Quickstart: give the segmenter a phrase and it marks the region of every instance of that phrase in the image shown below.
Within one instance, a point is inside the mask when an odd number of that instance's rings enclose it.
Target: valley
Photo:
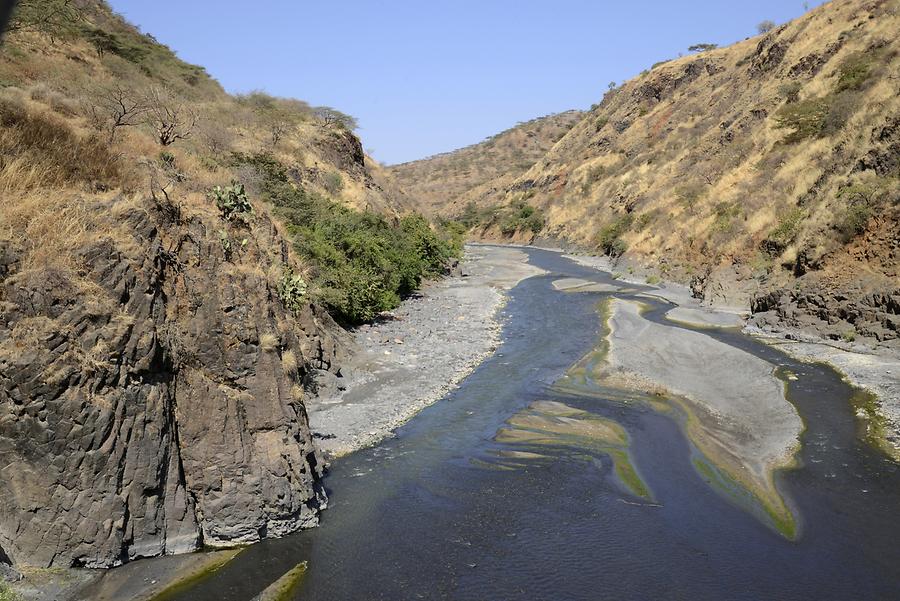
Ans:
[[[19,0],[0,45],[0,474],[0,601],[276,601],[330,599],[741,599],[828,600],[900,598],[900,343],[900,0],[831,0],[728,46],[703,43],[606,88],[593,105],[525,120],[470,146],[399,164],[379,163],[357,118],[335,108],[256,90],[235,92],[100,0]],[[365,83],[376,61],[362,51],[334,89]],[[364,42],[345,35],[340,44],[312,54],[331,58]],[[397,75],[392,99],[424,92]],[[304,55],[292,67],[295,78],[320,73]],[[432,125],[454,112],[436,101]],[[271,40],[239,39],[248,52]],[[551,48],[516,38],[517,49]],[[387,101],[373,94],[372,115]]]

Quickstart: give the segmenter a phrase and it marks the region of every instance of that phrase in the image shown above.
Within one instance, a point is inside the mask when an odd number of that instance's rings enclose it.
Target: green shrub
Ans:
[[[630,214],[626,214],[617,218],[600,229],[596,243],[607,256],[616,257],[620,256],[626,252],[627,246],[620,237],[630,229],[633,223],[633,216]]]
[[[252,206],[249,201],[243,184],[232,180],[231,185],[223,187],[217,186],[208,193],[209,198],[214,201],[217,207],[221,212],[225,220],[232,220],[243,215],[252,213]]]
[[[604,128],[609,121],[608,117],[604,115],[599,117],[595,121],[595,131],[598,132]]]
[[[642,231],[655,219],[657,212],[656,210],[652,210],[641,214],[634,220],[634,230],[639,232]]]
[[[160,163],[163,167],[168,168],[174,170],[176,169],[176,158],[171,152],[163,150],[159,154],[159,159]]]
[[[712,226],[713,232],[726,232],[732,229],[734,219],[741,214],[741,206],[737,203],[720,202],[716,204],[714,211],[715,219]]]
[[[821,135],[829,110],[829,102],[823,98],[813,98],[785,105],[775,115],[776,127],[793,130],[783,141],[785,143],[795,143],[811,137],[816,137]]]
[[[855,203],[847,207],[841,219],[836,225],[845,242],[848,242],[865,231],[867,225],[872,215],[872,210],[869,205],[862,203]]]
[[[802,87],[800,82],[793,81],[779,85],[779,94],[788,104],[799,101],[799,93]]]
[[[771,247],[774,250],[781,251],[789,245],[795,240],[800,228],[801,223],[806,216],[805,212],[800,208],[795,208],[781,216],[777,225],[769,234],[766,239],[767,246]]]
[[[404,296],[414,291],[425,277],[439,276],[450,258],[461,251],[461,235],[455,239],[445,230],[435,230],[422,215],[411,214],[393,222],[376,213],[353,210],[291,182],[285,167],[269,155],[234,155],[236,164],[254,167],[259,176],[263,198],[272,204],[278,217],[285,222],[295,249],[309,266],[309,276],[301,284],[292,273],[279,286],[279,294],[286,306],[295,310],[311,299],[323,304],[338,322],[349,325],[371,321],[378,313],[395,308]]]
[[[853,54],[843,61],[838,70],[838,80],[836,88],[836,92],[851,90],[861,90],[870,78],[872,74],[875,64],[876,56],[872,53],[857,52]]]
[[[661,280],[659,276],[654,274],[652,274],[646,277],[646,283],[652,285],[657,285]]]
[[[324,187],[331,195],[335,196],[340,193],[344,186],[343,178],[340,173],[336,171],[331,171],[325,177]]]
[[[521,231],[536,234],[542,230],[546,221],[541,210],[530,205],[521,202],[507,209],[503,214],[500,223],[500,229],[502,234],[509,236]]]

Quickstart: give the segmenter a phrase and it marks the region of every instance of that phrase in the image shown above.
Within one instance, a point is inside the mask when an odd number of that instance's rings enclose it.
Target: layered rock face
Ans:
[[[251,216],[248,224],[236,225],[200,211],[186,218],[151,201],[136,204],[118,200],[99,205],[91,213],[111,223],[95,241],[77,250],[79,276],[49,267],[38,269],[23,263],[24,251],[7,243],[0,251],[0,554],[18,565],[109,567],[137,557],[186,552],[202,546],[244,543],[314,525],[326,499],[319,481],[321,470],[309,429],[302,395],[312,369],[336,369],[340,331],[326,314],[308,305],[295,315],[284,307],[277,290],[282,266],[289,262],[287,248],[266,216]]]

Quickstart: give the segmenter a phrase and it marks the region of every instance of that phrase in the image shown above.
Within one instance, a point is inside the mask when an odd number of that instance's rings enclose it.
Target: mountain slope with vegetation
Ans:
[[[707,300],[747,307],[832,337],[866,336],[875,341],[894,344],[900,335],[900,220],[900,3],[896,0],[834,0],[783,26],[766,25],[761,35],[726,48],[698,44],[700,52],[658,64],[606,94],[569,133],[515,181],[483,184],[494,191],[461,208],[451,190],[437,212],[460,217],[477,237],[527,239],[536,234],[557,238],[606,255],[627,266],[691,285],[695,294]],[[508,216],[541,211],[547,222],[534,233],[528,220],[511,221]]]
[[[46,567],[107,567],[141,557],[244,543],[314,525],[326,500],[320,481],[322,467],[308,424],[305,402],[316,390],[317,371],[337,372],[350,343],[337,322],[355,324],[393,307],[424,278],[438,274],[459,247],[414,212],[385,171],[364,155],[351,118],[333,109],[256,92],[231,96],[200,67],[187,64],[148,34],[141,33],[96,0],[22,0],[0,53],[0,316],[0,564]]]
[[[472,146],[420,160],[392,166],[387,169],[409,196],[415,199],[416,206],[427,213],[445,213],[460,209],[468,202],[486,197],[524,173],[575,125],[584,115],[579,111],[569,111],[550,115],[519,124]]]

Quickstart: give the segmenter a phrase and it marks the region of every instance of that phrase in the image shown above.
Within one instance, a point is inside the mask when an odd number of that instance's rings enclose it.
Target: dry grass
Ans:
[[[537,159],[531,168],[511,180],[499,177],[461,192],[441,187],[442,170],[471,155],[470,149],[395,168],[416,186],[436,186],[435,193],[473,200],[479,208],[510,204],[522,188],[529,185],[530,203],[544,210],[549,222],[545,232],[594,248],[600,232],[627,211],[637,216],[654,210],[659,217],[646,229],[633,228],[621,234],[632,258],[653,263],[664,256],[671,264],[686,265],[684,273],[669,275],[684,280],[709,265],[755,262],[763,241],[778,224],[780,215],[802,203],[804,217],[798,228],[796,243],[784,250],[783,263],[812,245],[836,257],[844,246],[837,232],[841,215],[848,211],[837,198],[860,158],[872,151],[885,154],[890,143],[876,142],[874,132],[900,113],[896,82],[900,73],[900,1],[878,3],[862,0],[829,3],[769,34],[713,51],[672,60],[629,82],[583,117],[557,145]],[[797,84],[800,98],[829,98],[828,130],[785,145],[786,130],[777,128],[776,116],[785,103],[782,85]],[[844,64],[861,55],[869,60],[871,76],[850,92],[836,96]],[[765,64],[756,49],[778,41],[787,51],[779,64]],[[791,69],[822,56],[841,38],[840,47],[817,72]],[[439,210],[444,214],[460,214],[462,207],[451,200]],[[688,203],[681,201],[678,190],[702,190]],[[883,177],[880,185],[897,187],[897,176]],[[675,85],[692,64],[696,75]],[[868,248],[870,255],[890,254],[889,248]],[[489,172],[489,166],[469,165],[473,171]],[[482,151],[478,160],[494,160],[488,152]],[[487,236],[499,237],[499,231],[488,230]],[[561,194],[560,180],[569,182]]]
[[[265,352],[273,352],[277,349],[280,342],[278,337],[272,333],[269,332],[261,334],[259,341],[260,343],[260,348]]]
[[[106,188],[121,184],[119,159],[106,144],[94,136],[81,137],[62,119],[34,108],[16,99],[0,97],[0,191],[9,192],[33,189],[39,187],[58,187],[75,184],[87,184],[93,187]]]
[[[298,361],[296,355],[292,350],[289,350],[284,352],[281,358],[283,371],[290,377],[295,379],[298,375]]]
[[[66,192],[57,190],[12,194],[6,197],[4,210],[0,212],[0,239],[15,240],[24,250],[22,269],[43,269],[51,266],[74,272],[79,268],[72,250],[81,247],[95,236],[101,226],[95,218],[94,202],[85,200],[83,196],[71,191]]]

